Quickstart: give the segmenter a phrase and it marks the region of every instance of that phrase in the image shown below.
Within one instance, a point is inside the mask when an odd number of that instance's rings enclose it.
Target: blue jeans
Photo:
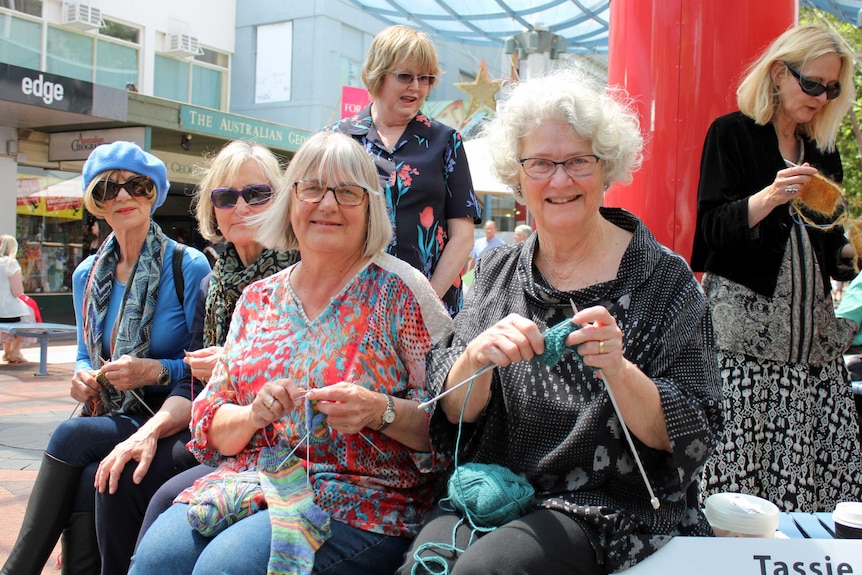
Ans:
[[[217,574],[230,575],[265,574],[270,556],[271,531],[268,510],[260,511],[232,525],[211,539],[191,528],[187,518],[187,504],[174,504],[157,519],[139,543],[128,575],[147,575],[153,573],[168,575],[206,575]],[[332,520],[331,536],[316,553],[313,573],[320,575],[374,575],[394,573],[403,560],[403,556],[410,543],[410,538],[387,536],[357,529]]]
[[[82,468],[82,474],[73,505],[73,512],[95,512],[95,491],[93,484],[98,464],[116,445],[130,436],[148,419],[148,415],[127,416],[123,415],[114,416],[77,417],[64,420],[54,430],[45,451],[47,455],[70,466]]]

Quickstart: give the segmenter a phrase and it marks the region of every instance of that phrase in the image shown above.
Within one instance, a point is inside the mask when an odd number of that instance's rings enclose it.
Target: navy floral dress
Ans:
[[[430,279],[448,241],[447,220],[455,218],[473,218],[475,223],[480,223],[480,210],[473,186],[466,155],[460,133],[452,128],[429,119],[421,111],[408,125],[392,150],[386,148],[373,126],[370,104],[356,115],[342,120],[330,128],[350,136],[362,144],[375,162],[384,192],[391,221],[395,234],[387,252],[412,265]],[[461,309],[463,297],[460,277],[442,298],[449,315],[453,316]]]

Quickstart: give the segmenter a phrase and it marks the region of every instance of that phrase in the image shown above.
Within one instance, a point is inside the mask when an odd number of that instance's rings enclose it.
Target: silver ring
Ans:
[[[604,340],[600,340],[599,343],[599,354],[603,354],[605,353],[604,346]]]
[[[797,188],[791,187],[789,187],[784,190],[786,194],[793,194],[797,192],[798,191]]]

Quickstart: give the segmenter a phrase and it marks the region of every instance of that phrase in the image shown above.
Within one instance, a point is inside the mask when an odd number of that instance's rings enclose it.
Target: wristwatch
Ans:
[[[381,431],[387,428],[391,424],[395,421],[396,417],[396,413],[394,407],[394,401],[391,396],[387,395],[387,407],[383,413],[381,419],[381,423],[377,430],[377,431]]]
[[[166,365],[163,362],[162,365],[161,370],[158,376],[156,381],[159,386],[167,386],[170,382],[170,373]]]

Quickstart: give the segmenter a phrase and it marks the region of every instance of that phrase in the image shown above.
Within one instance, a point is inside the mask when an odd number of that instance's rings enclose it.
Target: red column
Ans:
[[[613,0],[611,4],[609,50],[609,85],[624,87],[633,100],[647,141],[644,164],[631,185],[611,187],[606,194],[605,205],[625,208],[641,218],[660,242],[689,259],[695,226],[700,157],[705,133],[713,119],[736,109],[735,90],[749,63],[776,37],[797,20],[798,0]]]

